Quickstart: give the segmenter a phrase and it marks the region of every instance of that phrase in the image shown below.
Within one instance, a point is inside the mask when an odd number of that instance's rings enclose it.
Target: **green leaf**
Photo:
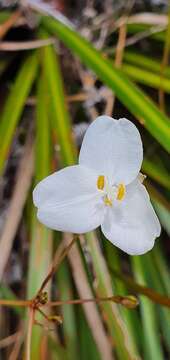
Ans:
[[[33,53],[32,55],[28,56],[18,73],[14,83],[10,91],[10,93],[6,101],[3,111],[0,124],[0,147],[1,151],[0,162],[0,173],[2,173],[5,165],[5,161],[6,161],[17,125],[21,117],[25,104],[26,100],[31,88],[34,81],[36,75],[38,62],[37,61],[37,54]]]
[[[125,51],[124,57],[123,58],[127,63],[132,64],[137,66],[151,71],[160,75],[161,71],[161,63],[147,56],[133,52]],[[164,71],[163,72],[165,77],[170,77],[170,67],[166,67]]]
[[[104,55],[98,51],[86,40],[73,30],[56,20],[54,20],[48,17],[42,17],[42,24],[52,33],[57,35],[65,44],[69,48],[77,55],[78,55],[82,62],[96,73],[100,79],[114,91],[121,102],[139,119],[143,121],[144,125],[148,130],[169,153],[170,151],[170,123],[168,119],[148,97],[135,85],[129,80],[121,70],[114,67],[110,61],[106,59]]]
[[[155,162],[145,158],[142,164],[142,171],[147,174],[150,178],[156,181],[161,185],[170,190],[170,175],[163,165]]]
[[[72,138],[71,121],[65,100],[65,96],[63,84],[58,57],[53,47],[51,46],[46,46],[43,50],[44,67],[46,75],[47,84],[49,91],[51,99],[51,104],[52,110],[51,114],[53,131],[55,131],[55,134],[60,146],[62,159],[63,164],[71,165],[75,163],[76,157],[76,152]]]
[[[27,291],[28,298],[33,298],[37,293],[43,281],[48,274],[52,253],[52,231],[40,224],[36,217],[36,209],[32,207],[32,233],[30,246]],[[50,164],[50,145],[49,140],[50,136],[48,112],[48,101],[46,86],[46,79],[42,71],[38,84],[36,118],[36,141],[35,152],[36,158],[35,181],[36,183],[49,174]],[[39,359],[40,357],[41,342],[44,336],[43,329],[34,325],[32,337],[31,348],[32,359]],[[37,314],[37,318],[42,324],[43,320],[41,314]],[[47,288],[49,291],[49,283]]]
[[[160,77],[160,75],[144,69],[138,67],[133,65],[127,64],[124,63],[121,68],[122,71],[131,78],[136,81],[142,84],[158,89],[161,87],[166,93],[170,93],[170,79],[165,77]]]
[[[149,300],[143,296],[140,296],[140,308],[142,320],[143,335],[143,341],[144,359],[152,359],[163,360],[164,358],[162,351],[159,335],[158,321],[156,309],[156,306]],[[144,269],[145,269],[143,261],[141,256],[131,256],[131,261],[135,278],[141,285],[147,286],[147,282],[145,276]]]
[[[131,339],[127,331],[126,326],[121,317],[120,311],[116,305],[110,302],[102,302],[100,306],[101,306],[102,312],[104,314],[104,318],[110,335],[113,340],[116,339],[116,343],[115,350],[119,359],[135,359],[137,355],[136,355],[133,344],[132,345]],[[106,297],[111,295],[112,290],[111,285],[111,281],[109,273],[106,265],[95,236],[94,233],[88,233],[86,236],[92,259],[97,282],[96,293],[96,297]]]

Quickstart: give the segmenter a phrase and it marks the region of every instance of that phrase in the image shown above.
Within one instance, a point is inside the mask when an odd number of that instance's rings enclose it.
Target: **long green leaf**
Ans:
[[[52,232],[40,223],[36,218],[35,209],[32,209],[32,236],[30,248],[29,267],[28,277],[27,294],[28,298],[34,297],[39,289],[49,270],[52,252]],[[38,86],[37,102],[36,123],[36,164],[35,181],[36,183],[49,174],[50,164],[50,150],[49,135],[50,137],[49,127],[48,108],[46,84],[46,79],[43,73],[42,73],[39,79]],[[43,332],[40,327],[34,327],[31,346],[32,359],[40,359],[40,348]],[[40,318],[36,315],[40,322],[42,322],[42,317]]]
[[[156,181],[161,185],[170,190],[170,175],[163,165],[161,163],[161,165],[157,162],[156,164],[156,161],[152,161],[148,159],[145,158],[142,164],[142,171],[147,174],[150,178]]]
[[[140,296],[140,307],[142,319],[143,335],[144,336],[143,341],[144,359],[152,359],[163,360],[163,355],[159,337],[158,320],[155,305],[151,303],[148,299],[143,296]],[[132,264],[135,278],[141,285],[143,285],[147,286],[147,284],[144,272],[144,267],[142,261],[142,257],[138,256],[133,256],[131,259]]]
[[[126,77],[121,70],[114,67],[109,60],[108,60],[86,40],[73,30],[57,21],[47,17],[42,17],[42,24],[52,33],[57,35],[65,44],[69,48],[76,54],[78,55],[82,62],[94,71],[102,81],[112,89],[120,100],[137,118],[142,119],[145,126],[149,131],[168,152],[170,152],[170,123],[168,119],[145,94]]]
[[[25,105],[26,100],[31,88],[36,75],[38,62],[37,61],[37,55],[38,54],[34,53],[28,57],[24,63],[19,71],[15,81],[8,97],[5,104],[2,115],[0,123],[0,148],[1,152],[0,161],[0,174],[3,171],[5,163],[11,144],[15,131],[17,124],[19,121],[23,110]]]
[[[130,360],[137,358],[134,347],[131,341],[130,334],[128,334],[127,329],[125,324],[122,320],[119,310],[116,305],[109,302],[104,302],[100,304],[111,337],[114,343],[116,342],[115,350],[119,359]],[[96,295],[99,297],[105,297],[110,296],[112,292],[110,276],[107,269],[104,259],[99,249],[94,233],[88,233],[86,236],[90,250],[90,252],[92,259],[97,281]]]
[[[137,66],[151,71],[152,72],[159,74],[161,73],[161,63],[155,60],[154,59],[135,52],[125,51],[124,57],[123,58],[127,63],[132,64]],[[169,77],[170,77],[170,67],[166,67],[164,71],[164,76]]]
[[[165,77],[161,78],[160,75],[144,69],[138,67],[134,65],[124,63],[121,68],[123,72],[127,75],[132,79],[142,84],[158,89],[161,87],[165,92],[170,93],[170,79]]]

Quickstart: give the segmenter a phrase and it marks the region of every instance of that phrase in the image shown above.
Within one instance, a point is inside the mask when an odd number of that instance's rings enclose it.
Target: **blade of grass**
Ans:
[[[161,80],[160,77],[160,75],[152,72],[148,70],[146,70],[130,64],[123,63],[121,70],[132,79],[139,83],[152,87],[156,89],[159,89],[161,83],[162,88],[166,93],[170,93],[170,79],[165,77],[165,73]]]
[[[78,352],[77,343],[77,334],[75,322],[75,316],[74,309],[72,305],[70,306],[64,305],[62,306],[63,322],[63,330],[66,347],[68,359],[73,360],[76,358],[77,350]],[[71,294],[73,293],[71,285],[71,278],[70,278],[68,265],[65,260],[60,266],[57,272],[56,276],[57,284],[59,290],[60,300],[64,300],[68,299],[73,296]]]
[[[108,302],[101,304],[101,307],[104,317],[106,323],[113,343],[115,343],[115,350],[117,355],[119,359],[132,359],[137,358],[137,354],[135,353],[128,333],[126,327],[121,318],[120,312],[117,307],[113,304]],[[109,296],[113,293],[111,285],[111,281],[104,258],[98,244],[96,237],[93,232],[86,235],[87,240],[90,250],[91,258],[92,256],[93,265],[96,275],[97,285],[96,292],[97,296],[102,297]]]
[[[164,358],[160,341],[159,334],[159,330],[158,326],[156,310],[155,305],[154,305],[146,298],[142,296],[140,298],[140,307],[142,320],[143,336],[143,343],[144,359],[152,359],[163,360]],[[142,261],[142,258],[138,256],[135,256],[131,257],[131,262],[135,278],[141,285],[147,286],[147,283],[144,274],[144,269]]]
[[[145,158],[142,164],[142,171],[146,174],[152,179],[156,181],[161,185],[165,187],[166,189],[170,190],[170,176],[168,172],[163,165],[158,163],[158,160],[157,163],[155,161],[151,161],[150,159]]]
[[[162,225],[166,231],[169,236],[170,236],[170,209],[168,210],[159,202],[155,200],[154,202],[154,206],[158,215]]]
[[[52,250],[52,232],[41,224],[36,220],[35,210],[32,209],[32,235],[30,247],[29,268],[28,274],[27,293],[28,298],[34,297],[42,282],[46,276],[50,266]],[[50,134],[49,129],[48,106],[47,97],[46,79],[42,69],[42,72],[38,84],[37,100],[36,123],[36,157],[35,180],[36,183],[49,174],[50,166],[50,147],[49,138]],[[41,356],[41,344],[44,339],[42,327],[35,326],[33,330],[31,346],[31,359],[39,359]],[[42,323],[42,318],[37,317]]]
[[[161,275],[161,284],[163,285],[164,289],[168,296],[169,294],[170,296],[170,280],[169,282],[170,277],[170,273],[167,262],[166,261],[165,257],[159,244],[157,244],[154,248],[152,252],[152,256],[153,256],[155,264],[159,274]]]
[[[71,165],[75,163],[76,157],[76,151],[74,146],[72,137],[71,120],[68,112],[67,105],[65,100],[65,96],[63,84],[58,58],[52,46],[47,46],[43,48],[44,60],[44,66],[46,73],[47,81],[49,89],[51,100],[52,111],[54,115],[52,119],[53,124],[52,125],[53,129],[55,132],[60,145],[62,160],[63,164]],[[43,33],[43,38],[47,36]]]
[[[86,321],[84,314],[80,306],[77,307],[78,329],[79,328],[80,329],[79,336],[79,347],[80,359],[82,360],[91,359],[96,360],[107,359],[106,355],[104,358],[103,358],[101,354],[99,356],[99,354],[96,347],[95,348],[95,344],[91,335],[90,329],[87,322]]]
[[[141,263],[144,270],[145,277],[148,285],[154,287],[155,290],[161,293],[165,293],[164,286],[163,288],[162,272],[160,268],[158,269],[155,262],[155,257],[153,257],[153,255],[155,248],[151,253],[145,254],[141,260],[143,262]],[[160,323],[166,344],[170,351],[170,336],[169,338],[170,330],[170,314],[169,310],[159,306],[157,306],[157,312],[159,315],[160,319]],[[159,256],[157,253],[157,258],[158,260]]]
[[[130,311],[124,308],[125,307],[120,307],[120,311],[124,320],[125,321],[128,333],[131,339],[131,342],[135,353],[138,353],[138,349],[142,347],[142,340],[140,334],[140,330],[141,330],[137,312],[136,310]],[[120,274],[121,270],[121,259],[119,255],[119,251],[106,239],[102,237],[102,242],[104,246],[105,254],[109,268],[110,269],[112,268],[113,264],[113,258],[114,260],[114,269],[118,271]],[[124,283],[117,278],[110,272],[111,279],[113,284],[113,289],[116,294],[127,295],[129,294],[129,290]]]
[[[137,66],[158,74],[160,74],[161,70],[161,63],[147,56],[142,55],[135,52],[132,52],[126,51],[124,55],[124,58],[125,62],[129,63],[129,64]],[[170,77],[170,67],[166,67],[164,73],[164,74],[166,77]]]
[[[128,34],[133,34],[137,36],[141,33],[143,32],[147,32],[148,30],[148,37],[157,41],[164,42],[165,40],[165,30],[160,29],[159,31],[159,25],[158,27],[158,31],[156,32],[152,32],[150,31],[152,27],[152,26],[148,24],[136,23],[130,24],[130,22],[127,26]],[[155,28],[156,30],[156,25]]]
[[[6,162],[15,131],[17,124],[21,117],[27,97],[29,93],[36,76],[38,62],[37,61],[37,55],[38,54],[34,53],[27,58],[18,73],[12,88],[4,106],[3,112],[0,124],[0,147],[1,151],[0,164],[0,173],[2,173]]]
[[[52,33],[57,35],[64,43],[67,47],[77,54],[81,61],[95,72],[101,80],[113,90],[119,99],[138,119],[142,119],[145,126],[148,130],[167,151],[170,152],[170,123],[165,115],[159,111],[158,107],[136,86],[125,76],[121,70],[116,68],[98,51],[86,40],[77,33],[59,22],[48,17],[42,17],[42,24]]]

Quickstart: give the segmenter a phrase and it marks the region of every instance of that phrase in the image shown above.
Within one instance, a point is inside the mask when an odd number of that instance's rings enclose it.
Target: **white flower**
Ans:
[[[62,231],[76,233],[84,233],[95,229],[100,225],[105,237],[118,247],[129,254],[134,255],[142,254],[148,251],[153,247],[155,238],[159,236],[161,230],[159,221],[150,202],[149,196],[145,188],[139,180],[139,173],[143,158],[143,149],[140,135],[137,129],[133,123],[126,119],[115,120],[107,116],[100,116],[90,125],[84,137],[80,152],[78,165],[67,167],[47,177],[38,184],[34,190],[33,195],[34,204],[38,207],[38,220],[50,228]]]

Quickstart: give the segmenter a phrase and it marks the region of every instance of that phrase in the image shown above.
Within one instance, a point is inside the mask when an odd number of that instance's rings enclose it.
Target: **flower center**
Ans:
[[[121,183],[117,185],[110,185],[107,178],[103,175],[99,175],[97,181],[97,186],[98,190],[102,191],[104,196],[103,195],[103,200],[106,206],[112,206],[113,200],[117,200],[120,201],[124,199],[126,192],[126,188],[124,184],[122,183]]]

